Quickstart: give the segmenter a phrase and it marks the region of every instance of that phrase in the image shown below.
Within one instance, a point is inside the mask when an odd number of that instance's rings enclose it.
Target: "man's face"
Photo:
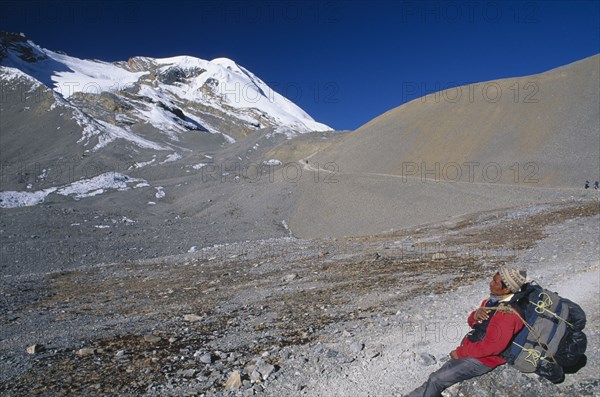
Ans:
[[[503,295],[507,294],[511,292],[508,288],[504,287],[503,282],[502,284],[502,279],[499,273],[496,273],[493,277],[493,278],[489,285],[491,294],[496,295]]]

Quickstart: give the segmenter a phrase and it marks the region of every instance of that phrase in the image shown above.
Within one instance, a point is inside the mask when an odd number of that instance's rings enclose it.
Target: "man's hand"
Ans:
[[[458,359],[457,353],[456,350],[452,350],[454,351],[451,351],[449,355],[450,355],[451,358],[455,360]]]
[[[488,314],[491,309],[484,307],[479,307],[476,311],[474,317],[475,320],[478,321],[484,321],[490,318]]]

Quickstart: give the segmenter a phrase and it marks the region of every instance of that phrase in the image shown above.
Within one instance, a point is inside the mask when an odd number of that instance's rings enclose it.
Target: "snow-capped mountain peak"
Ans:
[[[0,33],[0,67],[7,70],[11,68],[17,69],[54,91],[67,105],[76,108],[82,115],[78,120],[89,120],[98,135],[104,135],[103,146],[108,142],[135,134],[140,134],[150,126],[168,138],[166,142],[156,142],[156,147],[162,148],[180,140],[181,134],[191,131],[222,134],[224,142],[230,142],[263,128],[295,133],[332,130],[327,126],[317,122],[299,107],[272,89],[259,78],[229,58],[219,58],[209,61],[191,56],[178,56],[166,58],[135,57],[125,61],[112,63],[95,60],[86,60],[42,48],[20,34]],[[152,139],[148,137],[141,137],[147,141]],[[132,143],[140,139],[130,139]]]

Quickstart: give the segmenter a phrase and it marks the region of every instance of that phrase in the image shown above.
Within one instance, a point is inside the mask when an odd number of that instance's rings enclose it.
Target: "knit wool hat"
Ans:
[[[505,267],[500,267],[499,273],[501,276],[502,280],[506,285],[513,293],[519,291],[522,285],[526,283],[527,275],[526,270],[509,268]]]

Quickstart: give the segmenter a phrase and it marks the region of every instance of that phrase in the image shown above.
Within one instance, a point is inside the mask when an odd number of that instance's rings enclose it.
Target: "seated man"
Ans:
[[[513,296],[526,282],[526,271],[502,267],[494,276],[490,284],[490,298],[483,301],[481,307],[471,313],[468,319],[468,324],[472,329],[463,339],[460,346],[450,353],[451,359],[439,369],[430,375],[426,382],[407,396],[409,397],[439,397],[444,389],[454,384],[486,373],[506,362],[500,355],[510,344],[514,336],[522,329],[524,325],[520,318],[510,310],[494,310],[502,303],[506,306]]]

